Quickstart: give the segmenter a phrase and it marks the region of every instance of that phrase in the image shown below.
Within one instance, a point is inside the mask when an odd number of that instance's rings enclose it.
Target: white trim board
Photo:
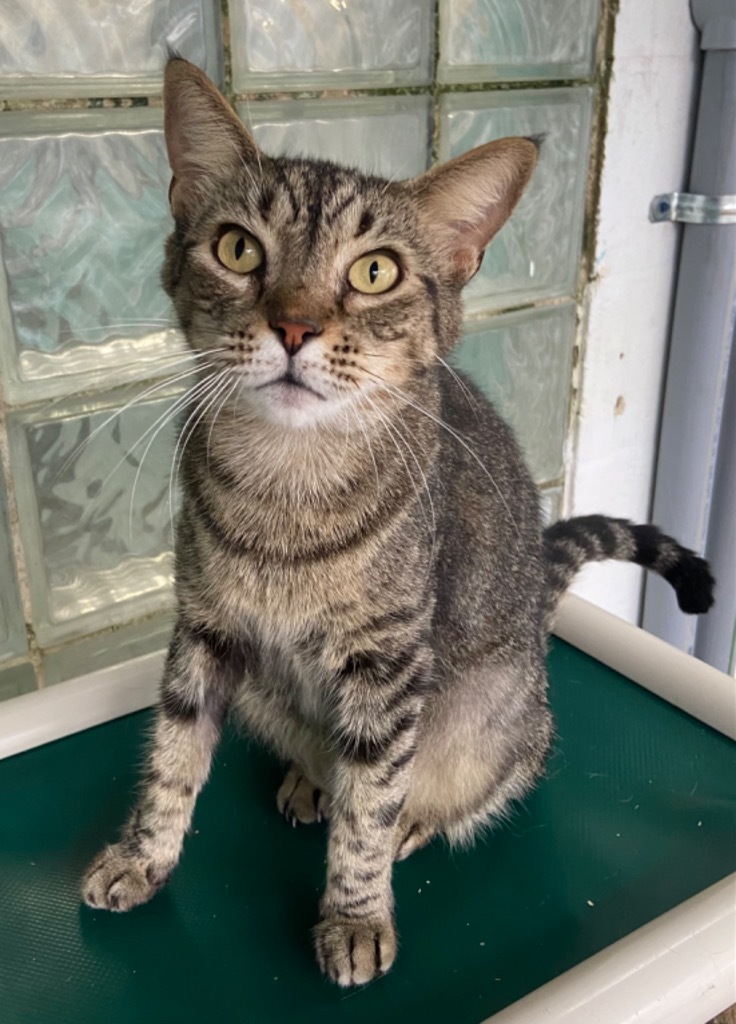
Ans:
[[[736,1001],[736,874],[731,875],[637,930],[490,1018],[485,1024],[704,1024]]]
[[[0,703],[0,759],[5,758],[148,707],[155,702],[164,660],[164,652],[156,652],[38,691],[16,697]]]
[[[700,660],[682,652],[659,638],[627,622],[572,593],[568,593],[561,603],[554,631],[558,636],[647,689],[732,739],[736,739],[736,680]]]
[[[567,594],[561,603],[555,634],[727,736],[736,739],[736,682],[730,677],[575,595]],[[158,683],[163,669],[164,652],[157,652],[38,691],[0,702],[0,759],[64,737],[155,704]]]

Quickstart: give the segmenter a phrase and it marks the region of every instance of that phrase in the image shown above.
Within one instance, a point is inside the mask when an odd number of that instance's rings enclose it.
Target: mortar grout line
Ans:
[[[599,207],[607,130],[608,108],[612,75],[616,21],[620,0],[601,0],[600,19],[597,42],[593,123],[591,127],[590,150],[581,253],[576,291],[577,311],[576,333],[573,348],[564,457],[563,513],[569,514],[574,498],[573,479],[571,471],[576,462],[579,440],[579,420],[582,398],[582,381],[586,342],[588,315],[588,303],[590,288],[595,279],[594,267],[599,217]]]
[[[14,478],[11,470],[9,438],[7,426],[7,408],[3,397],[2,382],[0,379],[0,459],[6,494],[9,529],[21,606],[25,623],[28,646],[28,661],[32,666],[36,677],[37,689],[42,689],[46,686],[45,672],[42,656],[33,625],[33,614],[28,567],[22,542],[19,524],[19,515],[15,491]]]

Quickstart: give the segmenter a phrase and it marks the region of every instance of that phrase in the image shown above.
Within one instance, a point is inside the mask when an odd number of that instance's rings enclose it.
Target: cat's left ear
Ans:
[[[193,64],[174,55],[167,63],[164,79],[164,107],[165,139],[173,177],[169,192],[170,203],[175,217],[184,214],[188,206],[196,203],[212,186],[226,182],[241,171],[244,163],[256,163],[261,157],[253,140],[228,103],[204,73]]]
[[[449,276],[463,284],[472,278],[479,268],[486,246],[507,220],[520,198],[537,162],[539,141],[525,138],[505,138],[484,145],[434,168],[408,183],[419,203],[421,214],[430,235],[434,237],[446,257]]]

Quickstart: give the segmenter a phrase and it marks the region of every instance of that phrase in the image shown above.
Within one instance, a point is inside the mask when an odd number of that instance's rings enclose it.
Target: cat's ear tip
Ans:
[[[530,136],[526,136],[526,140],[534,145],[538,155],[541,151],[544,144],[547,138],[547,132],[541,132]]]
[[[165,71],[171,71],[171,65],[177,63],[186,65],[190,63],[177,49],[170,44],[167,44],[166,48]]]
[[[164,68],[164,83],[183,82],[196,80],[208,82],[208,77],[197,65],[184,57],[173,46],[167,46],[166,57]]]

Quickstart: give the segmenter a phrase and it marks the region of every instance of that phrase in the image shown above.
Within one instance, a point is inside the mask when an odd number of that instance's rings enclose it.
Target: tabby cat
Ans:
[[[651,527],[595,516],[560,522],[542,532],[537,492],[512,433],[469,381],[450,374],[443,361],[461,335],[461,289],[477,270],[486,245],[510,215],[535,167],[538,143],[518,137],[491,142],[409,181],[389,182],[326,162],[266,157],[204,74],[181,58],[171,58],[165,76],[165,134],[173,177],[169,195],[176,226],[167,244],[163,278],[189,344],[203,359],[201,382],[194,390],[182,465],[184,497],[176,544],[177,618],[163,679],[141,796],[117,843],[105,848],[87,871],[81,892],[88,906],[124,911],[151,898],[174,869],[225,718],[230,711],[288,766],[276,803],[290,823],[329,820],[327,880],[313,941],[320,969],[341,986],[365,983],[390,969],[396,953],[391,867],[437,835],[462,844],[531,788],[543,768],[553,729],[547,702],[545,648],[557,601],[585,561],[622,558],[649,567],[673,583],[682,610],[695,613],[710,607],[713,582],[705,562]]]

